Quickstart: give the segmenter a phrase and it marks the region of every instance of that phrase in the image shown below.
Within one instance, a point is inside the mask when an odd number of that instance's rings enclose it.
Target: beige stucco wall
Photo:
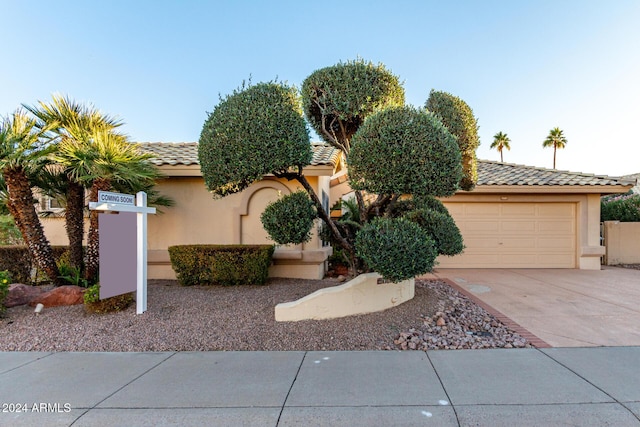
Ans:
[[[604,224],[604,234],[605,244],[607,251],[605,257],[605,265],[631,264],[640,264],[640,223],[612,221],[606,221]]]
[[[195,176],[182,176],[165,179],[159,182],[156,188],[159,192],[175,201],[175,206],[159,208],[162,212],[148,217],[148,278],[153,279],[175,279],[175,274],[171,268],[167,248],[173,245],[196,244],[273,244],[261,224],[260,216],[268,203],[301,187],[297,182],[268,177],[254,184],[242,192],[219,199],[214,199],[206,189],[202,178]],[[331,253],[331,247],[323,247],[315,230],[311,241],[301,245],[278,247],[274,256],[274,263],[270,270],[271,276],[317,279],[324,277],[326,259]],[[45,232],[51,243],[55,245],[68,245],[63,219],[42,219]],[[329,195],[329,176],[307,176],[308,181],[321,198],[322,191]]]

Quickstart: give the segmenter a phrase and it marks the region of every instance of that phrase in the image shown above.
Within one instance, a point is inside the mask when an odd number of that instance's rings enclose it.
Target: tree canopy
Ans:
[[[476,179],[477,123],[470,108],[464,101],[447,93],[432,91],[427,102],[428,111],[404,105],[404,90],[398,78],[382,65],[356,60],[316,70],[304,80],[301,90],[303,110],[310,124],[325,142],[341,150],[346,155],[349,180],[357,202],[357,214],[335,220],[329,217],[315,191],[301,171],[311,158],[309,138],[295,88],[276,82],[241,87],[222,99],[205,122],[200,138],[199,158],[206,185],[216,198],[243,190],[267,174],[299,182],[306,192],[289,195],[269,205],[262,217],[263,224],[272,239],[280,244],[301,243],[309,238],[315,214],[324,222],[323,235],[345,252],[354,271],[376,270],[392,281],[403,280],[430,271],[438,254],[455,255],[464,249],[460,232],[445,207],[433,197],[451,197],[460,187],[472,189]]]
[[[381,64],[376,65],[362,60],[354,60],[319,69],[306,78],[301,88],[305,115],[313,128],[323,140],[348,154],[350,150],[350,140],[368,116],[378,111],[391,107],[404,106],[404,91],[398,78],[389,71]]]
[[[302,114],[298,92],[295,88],[275,82],[243,86],[221,100],[204,124],[198,146],[200,163],[206,186],[215,197],[221,197],[241,191],[257,180],[270,173],[285,173],[292,167],[302,168],[310,163],[312,156],[308,131]]]
[[[445,92],[432,90],[425,104],[427,109],[437,115],[450,132],[457,137],[459,146],[464,174],[460,182],[460,188],[467,191],[471,191],[474,188],[477,181],[477,163],[476,150],[480,144],[478,133],[478,124],[472,110],[465,101],[460,98]]]

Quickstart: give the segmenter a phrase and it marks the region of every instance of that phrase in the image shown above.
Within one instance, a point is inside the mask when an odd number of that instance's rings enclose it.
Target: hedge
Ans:
[[[33,284],[35,282],[42,281],[35,262],[30,256],[27,245],[17,245],[15,246],[0,246],[0,271],[8,270],[15,283]],[[53,246],[52,249],[56,261],[60,259],[64,253],[68,251],[68,246]],[[36,274],[31,274],[35,270]]]
[[[178,282],[183,286],[216,284],[227,285],[234,285],[247,284],[262,285],[266,283],[268,276],[268,269],[271,263],[273,253],[276,248],[272,245],[176,245],[168,248],[172,267],[176,274]]]

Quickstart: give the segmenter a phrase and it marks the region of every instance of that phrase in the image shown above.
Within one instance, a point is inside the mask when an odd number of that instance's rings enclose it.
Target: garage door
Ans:
[[[574,203],[468,203],[447,203],[446,205],[461,231],[466,248],[463,254],[453,257],[440,257],[438,267],[447,268],[575,268],[576,258],[576,207]]]

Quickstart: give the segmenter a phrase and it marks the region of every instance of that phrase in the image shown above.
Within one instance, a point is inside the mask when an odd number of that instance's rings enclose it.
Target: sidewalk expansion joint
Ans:
[[[276,422],[276,427],[279,425],[281,417],[286,406],[288,399],[293,388],[297,380],[299,374],[303,365],[305,360],[308,353],[309,352],[305,351],[302,358],[295,375],[290,387],[289,388],[279,412],[277,421]]]

